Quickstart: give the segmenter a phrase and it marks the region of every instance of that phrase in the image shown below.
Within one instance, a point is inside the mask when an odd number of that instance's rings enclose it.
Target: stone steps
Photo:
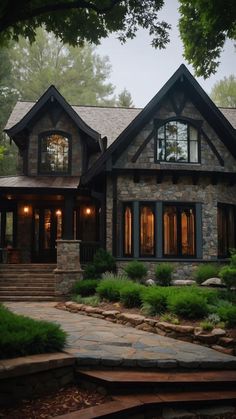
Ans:
[[[55,299],[55,280],[53,271],[57,265],[52,264],[8,264],[4,265],[0,265],[0,301],[21,301],[25,299],[27,301],[50,301]]]

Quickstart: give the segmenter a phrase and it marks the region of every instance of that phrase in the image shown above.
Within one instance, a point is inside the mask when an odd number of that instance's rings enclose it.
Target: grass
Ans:
[[[44,321],[37,321],[21,315],[14,314],[2,305],[0,305],[0,358],[2,359],[37,354],[61,351],[65,345],[66,341],[66,334],[58,325]]]

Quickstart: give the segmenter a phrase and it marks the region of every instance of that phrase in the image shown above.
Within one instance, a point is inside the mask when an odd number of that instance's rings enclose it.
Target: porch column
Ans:
[[[65,199],[65,203],[64,220],[63,239],[66,240],[73,240],[74,238],[73,224],[74,216],[74,196],[67,196],[66,194]]]

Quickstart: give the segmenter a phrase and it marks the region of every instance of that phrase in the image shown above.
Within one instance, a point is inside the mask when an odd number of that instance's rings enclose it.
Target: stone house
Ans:
[[[80,264],[90,261],[98,247],[104,247],[114,255],[120,268],[133,258],[147,262],[151,276],[155,263],[165,261],[175,262],[177,275],[182,278],[190,275],[193,268],[200,263],[221,261],[229,256],[230,249],[236,247],[236,109],[217,108],[183,64],[144,109],[135,109],[75,106],[70,106],[53,85],[35,102],[18,102],[13,110],[6,127],[5,131],[19,149],[19,175],[0,178],[1,248],[7,250],[7,259],[3,254],[3,261],[22,263],[57,263],[56,275],[66,281],[75,279],[80,273]]]

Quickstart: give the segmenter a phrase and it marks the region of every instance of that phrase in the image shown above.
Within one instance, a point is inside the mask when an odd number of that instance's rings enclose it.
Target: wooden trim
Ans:
[[[116,256],[117,254],[117,177],[115,174],[112,178],[112,222],[112,250],[113,256]]]
[[[218,161],[223,168],[224,166],[224,161],[223,159],[217,150],[215,146],[207,135],[204,131],[205,130],[201,129],[201,132],[205,139],[208,145],[218,160]]]

